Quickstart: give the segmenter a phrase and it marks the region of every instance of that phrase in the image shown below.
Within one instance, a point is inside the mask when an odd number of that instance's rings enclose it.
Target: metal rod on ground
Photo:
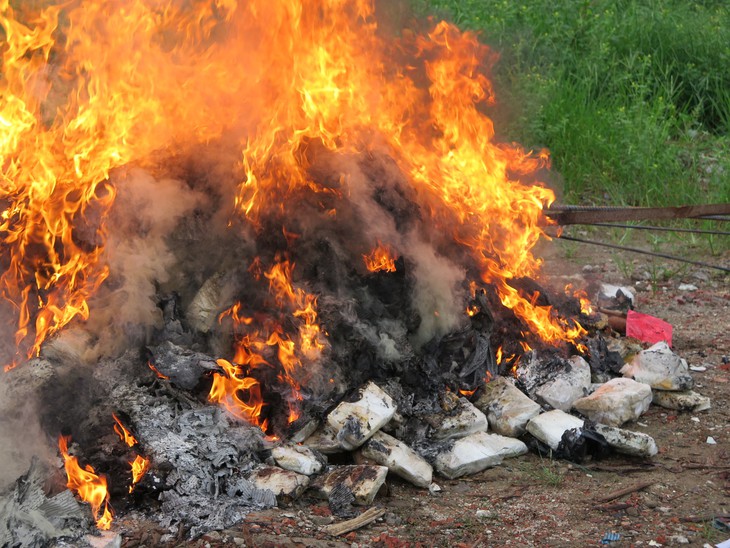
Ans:
[[[666,254],[647,251],[641,249],[595,241],[593,240],[587,240],[564,235],[558,235],[557,237],[564,240],[591,244],[615,249],[643,254],[686,263],[722,271],[730,273],[730,268],[710,264],[698,261],[689,260],[684,258]]]
[[[668,227],[637,225],[633,225],[610,223],[597,222],[593,223],[581,223],[588,226],[598,226],[616,228],[620,228],[646,230],[673,232],[680,232],[698,234],[721,235],[726,236],[730,236],[730,231],[720,231],[697,229],[688,228]]]

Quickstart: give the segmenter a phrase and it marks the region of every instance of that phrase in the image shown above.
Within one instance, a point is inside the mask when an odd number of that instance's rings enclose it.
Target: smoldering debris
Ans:
[[[46,495],[45,485],[51,473],[50,469],[37,458],[33,458],[26,473],[19,477],[13,486],[0,494],[0,546],[20,546],[32,548],[39,548],[61,540],[77,540],[87,533],[92,520],[90,511],[75,500],[72,491],[64,490],[50,497]]]

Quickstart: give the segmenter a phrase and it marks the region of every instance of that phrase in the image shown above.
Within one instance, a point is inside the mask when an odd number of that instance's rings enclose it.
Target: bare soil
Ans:
[[[435,478],[443,491],[434,495],[393,478],[375,500],[375,505],[387,510],[383,518],[343,537],[331,537],[322,530],[325,525],[342,520],[332,517],[326,502],[304,497],[289,507],[250,514],[246,520],[230,530],[211,533],[192,541],[173,540],[166,545],[197,547],[241,546],[258,547],[364,547],[599,546],[607,532],[621,536],[609,546],[702,546],[730,539],[730,532],[713,527],[713,518],[730,512],[730,286],[727,274],[700,267],[679,267],[674,263],[583,246],[578,251],[559,242],[547,250],[545,273],[552,281],[580,284],[591,279],[637,288],[636,310],[660,317],[674,326],[674,350],[693,366],[705,367],[704,371],[692,372],[697,391],[712,398],[712,409],[701,413],[680,413],[654,406],[637,422],[624,427],[652,435],[660,448],[658,456],[648,460],[617,456],[578,465],[563,461],[550,461],[531,453],[470,477],[452,481]],[[121,519],[125,547],[160,546],[162,532],[153,527]],[[709,256],[706,251],[674,246],[673,252],[729,267],[730,252]],[[653,481],[646,488],[602,503],[599,499],[622,489]],[[693,284],[697,290],[679,289],[680,284]]]

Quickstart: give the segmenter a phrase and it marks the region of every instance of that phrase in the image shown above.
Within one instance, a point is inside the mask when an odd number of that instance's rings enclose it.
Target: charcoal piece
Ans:
[[[204,375],[213,371],[223,373],[222,369],[210,356],[181,347],[168,340],[159,345],[147,348],[151,354],[150,361],[157,371],[169,379],[172,384],[186,390],[193,390],[198,384]]]
[[[348,486],[343,483],[339,483],[333,487],[328,496],[328,504],[332,514],[340,518],[348,519],[354,517],[358,512],[353,506],[355,499],[353,492]]]
[[[184,327],[181,315],[179,299],[179,295],[175,292],[159,297],[157,305],[162,311],[163,319],[163,328],[154,334],[154,341],[169,341],[177,345],[184,346],[191,346],[193,343],[193,336],[191,332]]]
[[[599,459],[607,456],[612,453],[612,449],[604,437],[600,434],[587,422],[585,427],[568,430],[564,433],[558,448],[554,451],[553,456],[574,462],[581,463],[591,459]]]
[[[592,378],[599,382],[604,382],[613,377],[620,375],[620,369],[624,366],[624,361],[619,353],[608,348],[607,342],[603,336],[599,334],[589,339],[586,343],[589,350],[589,363],[591,370]]]
[[[421,392],[425,386],[429,390],[438,390],[443,384],[462,387],[469,389],[474,388],[483,381],[487,373],[496,374],[497,367],[488,336],[474,330],[471,325],[450,333],[437,340],[430,341],[424,348],[424,355],[420,363],[424,375],[417,380]]]

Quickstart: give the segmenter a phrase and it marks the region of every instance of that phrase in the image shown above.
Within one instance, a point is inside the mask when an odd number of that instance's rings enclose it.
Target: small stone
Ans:
[[[336,486],[344,484],[351,492],[354,497],[354,504],[367,506],[371,504],[385,481],[388,471],[387,467],[381,466],[355,465],[335,467],[332,471],[317,477],[312,483],[310,490],[319,497],[326,499]]]
[[[653,389],[675,391],[691,390],[694,383],[692,378],[689,374],[689,368],[686,361],[673,353],[665,341],[660,341],[651,347],[636,354],[632,360],[623,367],[620,372],[623,376],[632,378],[638,382],[650,385]]]
[[[500,464],[504,458],[516,456],[527,452],[527,446],[522,442],[515,439],[483,432],[479,432],[458,440],[446,446],[437,456],[435,460],[435,468],[442,475],[450,479],[476,473],[493,466]]]
[[[614,448],[617,452],[634,456],[645,457],[651,457],[657,454],[658,450],[654,439],[650,436],[644,433],[634,432],[606,425],[598,424],[595,427],[595,431],[604,437],[609,445]]]
[[[313,450],[308,447],[303,445],[283,444],[272,449],[272,455],[278,466],[284,469],[308,476],[322,472],[326,465],[326,460],[320,455],[316,454]]]
[[[396,407],[391,397],[373,382],[368,382],[359,392],[359,400],[352,402],[342,402],[327,416],[327,423],[337,434],[337,439],[346,450],[353,450],[365,443],[368,439],[391,419],[396,411]]]
[[[330,515],[326,516],[321,516],[313,515],[308,518],[315,524],[319,526],[323,526],[331,524],[335,520],[334,516]]]
[[[387,512],[383,517],[386,524],[390,526],[398,526],[403,524],[405,520],[398,515],[392,512]]]
[[[635,420],[649,409],[652,399],[652,391],[649,386],[626,378],[615,378],[605,384],[590,395],[576,401],[572,407],[592,421],[611,426],[620,426],[626,422]]]
[[[560,373],[551,380],[539,387],[535,393],[538,399],[544,402],[552,407],[566,412],[570,410],[574,402],[588,393],[591,382],[591,374],[590,367],[586,361],[580,356],[574,356],[570,358],[570,367],[565,371]]]
[[[541,407],[518,389],[512,380],[501,376],[485,384],[481,397],[475,402],[475,406],[487,415],[489,426],[498,434],[513,437],[519,437],[524,433],[527,422],[541,412]]]
[[[274,493],[279,503],[286,503],[299,497],[309,484],[309,477],[305,475],[300,474],[279,468],[268,466],[263,466],[252,473],[248,478],[258,489],[266,489]]]
[[[672,535],[669,539],[670,543],[677,544],[689,544],[690,542],[688,538],[684,536],[680,535]]]
[[[539,415],[530,420],[527,425],[526,430],[536,438],[555,450],[557,449],[563,435],[567,431],[577,428],[581,428],[585,425],[583,420],[557,409]]]
[[[432,482],[429,486],[429,493],[432,495],[442,492],[442,488],[437,484]]]
[[[683,283],[679,285],[678,289],[681,291],[686,291],[690,292],[697,291],[698,289],[697,285]]]
[[[699,412],[711,409],[711,399],[691,390],[681,392],[659,391],[655,391],[653,395],[653,403],[665,408],[682,411]]]
[[[707,367],[703,366],[696,366],[692,365],[688,367],[691,371],[698,372],[703,372],[707,371]]]
[[[488,423],[486,415],[465,398],[458,399],[452,411],[448,414],[431,415],[425,418],[426,422],[432,427],[429,438],[440,441],[464,437],[477,432],[482,432],[488,430]]]
[[[701,420],[697,417],[691,417],[690,420],[694,422],[699,423],[700,421]]]
[[[427,488],[431,483],[433,470],[429,463],[404,443],[389,435],[382,432],[376,432],[363,446],[361,450],[363,455],[381,465],[387,466],[388,470],[419,487]]]
[[[715,439],[713,437],[709,436],[708,436],[706,440],[706,443],[710,445],[716,445],[717,443]]]

